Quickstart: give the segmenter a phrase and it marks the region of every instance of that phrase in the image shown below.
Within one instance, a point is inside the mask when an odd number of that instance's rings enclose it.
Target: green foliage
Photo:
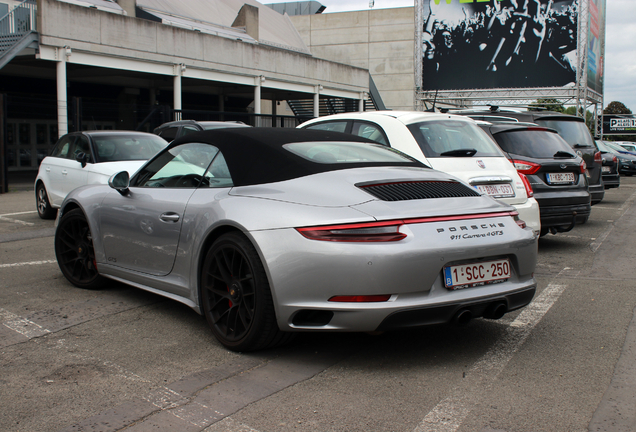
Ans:
[[[586,110],[585,114],[585,118],[586,124],[590,132],[593,137],[597,134],[594,125],[594,115],[590,110]],[[576,106],[570,106],[563,110],[563,113],[576,116],[577,115]],[[579,109],[582,114],[582,108],[579,108]]]
[[[617,101],[613,101],[608,104],[608,105],[603,111],[604,114],[632,114],[632,111],[625,106],[622,102]]]
[[[535,103],[531,104],[528,109],[531,111],[539,111],[546,110],[558,112],[563,113],[565,110],[565,106],[556,99],[538,99]]]

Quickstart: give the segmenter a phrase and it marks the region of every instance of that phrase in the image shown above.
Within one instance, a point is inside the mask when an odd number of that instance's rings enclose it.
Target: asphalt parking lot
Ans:
[[[634,392],[636,349],[636,281],[633,276],[636,233],[636,179],[623,176],[620,189],[607,190],[604,201],[593,207],[591,220],[568,233],[546,236],[539,241],[539,261],[535,275],[540,286],[532,305],[496,321],[475,320],[465,327],[440,326],[379,335],[357,334],[305,334],[286,347],[247,354],[229,352],[216,342],[203,318],[182,304],[114,282],[101,291],[80,290],[67,283],[57,266],[53,249],[53,221],[43,221],[37,216],[33,191],[26,187],[0,196],[0,431],[161,431],[254,432],[299,430],[312,431],[473,431],[482,432],[553,431],[631,431],[636,423],[636,396]]]

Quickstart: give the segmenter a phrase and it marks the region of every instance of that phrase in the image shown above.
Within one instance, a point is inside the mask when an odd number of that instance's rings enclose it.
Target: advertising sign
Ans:
[[[423,0],[422,65],[422,90],[455,90],[459,89],[559,87],[576,83],[577,24],[579,0]],[[597,4],[605,0],[596,0]]]
[[[603,135],[636,135],[636,117],[633,115],[611,115],[605,114],[603,117]]]
[[[589,0],[588,37],[588,65],[587,84],[589,88],[601,94],[603,93],[603,72],[605,23],[605,0]]]

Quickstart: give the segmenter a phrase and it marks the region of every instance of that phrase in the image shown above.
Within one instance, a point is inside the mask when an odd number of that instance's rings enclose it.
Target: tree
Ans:
[[[613,101],[608,104],[608,105],[603,111],[604,114],[632,114],[632,111],[625,106],[622,102],[617,101]]]
[[[593,138],[596,134],[595,126],[593,121],[594,119],[594,115],[591,111],[587,110],[585,112],[585,118],[586,124]],[[568,108],[564,109],[563,113],[567,114],[577,116],[576,106],[569,106]],[[582,108],[579,108],[579,109],[582,114]],[[578,116],[581,117],[581,115]]]
[[[535,103],[531,104],[528,109],[531,111],[535,111],[548,110],[563,113],[565,110],[563,104],[556,99],[538,99]]]

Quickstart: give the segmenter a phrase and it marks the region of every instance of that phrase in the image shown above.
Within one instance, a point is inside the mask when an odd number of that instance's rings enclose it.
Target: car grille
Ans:
[[[355,185],[383,201],[396,201],[439,198],[451,198],[481,196],[479,192],[459,182],[447,181],[407,181],[390,183]]]

